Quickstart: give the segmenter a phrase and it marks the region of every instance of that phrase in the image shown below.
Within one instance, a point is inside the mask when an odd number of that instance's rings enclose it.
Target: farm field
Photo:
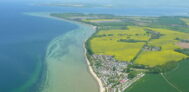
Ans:
[[[187,58],[187,56],[181,53],[175,51],[175,49],[182,48],[177,45],[176,44],[181,41],[175,39],[189,39],[189,34],[184,33],[180,32],[173,31],[164,29],[160,29],[150,28],[150,30],[152,30],[156,32],[158,32],[163,36],[159,36],[161,37],[157,39],[153,39],[150,41],[148,43],[149,46],[158,47],[162,48],[161,49],[160,51],[145,51],[145,49],[136,60],[137,65],[138,64],[141,64],[150,66],[154,67],[153,66],[166,64],[166,63],[175,61],[179,61],[185,58]]]
[[[181,20],[185,22],[188,26],[189,24],[189,19],[187,18],[181,18]]]
[[[188,58],[187,60],[182,60],[179,64],[177,68],[171,71],[164,74],[167,79],[180,90],[181,91],[179,91],[173,87],[163,79],[163,77],[159,74],[148,74],[142,78],[142,79],[135,83],[124,92],[189,92],[189,87],[188,89],[189,82],[189,78],[188,80],[189,73],[185,70],[188,70],[189,69],[188,65],[189,67],[189,63],[188,60],[189,62]]]
[[[165,29],[161,29],[144,27],[129,26],[127,30],[101,30],[96,33],[90,41],[91,46],[90,44],[92,50],[94,54],[101,55],[107,55],[114,56],[114,58],[120,61],[126,61],[130,62],[131,61],[136,57],[137,53],[141,52],[140,56],[139,54],[138,56],[134,62],[134,63],[138,64],[145,65],[152,67],[165,64],[169,62],[178,61],[188,57],[188,56],[185,55],[181,53],[175,51],[175,49],[177,49],[182,48],[177,45],[176,44],[181,41],[176,39],[189,39],[189,34],[184,33]],[[159,38],[151,39],[150,41],[150,37],[153,35],[146,32],[146,29],[150,30],[157,33],[161,35]],[[149,47],[157,47],[161,49],[159,50],[153,50],[155,51],[149,50],[144,50],[143,48],[145,44]],[[143,49],[142,51],[140,50]]]
[[[189,77],[188,79],[189,73],[185,70],[189,70],[189,66],[188,68],[189,64],[189,59],[185,60],[182,60],[179,64],[177,68],[171,71],[166,73],[165,76],[174,84],[180,89],[181,89],[182,92],[189,92],[189,86],[188,88],[189,82]]]
[[[96,34],[94,36],[90,41],[91,48],[94,53],[94,54],[101,55],[110,55],[116,57],[114,58],[120,61],[126,61],[130,62],[136,55],[141,49],[145,43],[145,41],[146,41],[150,38],[142,28],[136,27],[129,27],[128,30],[104,30],[100,31]]]
[[[116,19],[84,19],[81,21],[87,22],[98,23],[111,22],[120,22],[120,20]]]
[[[169,50],[164,50],[166,51],[148,51],[144,52],[136,59],[136,63],[138,64],[147,65],[151,67],[158,65],[162,65],[172,61],[178,61],[183,60],[181,59],[188,57],[183,54],[173,51]]]
[[[59,17],[66,17],[66,18],[80,22],[83,22],[95,26],[97,30],[95,34],[87,41],[86,46],[88,53],[93,65],[98,72],[104,71],[108,71],[109,74],[118,73],[122,63],[129,62],[129,66],[121,72],[124,74],[125,72],[129,74],[128,78],[132,77],[136,73],[142,72],[146,75],[133,84],[127,89],[123,92],[189,92],[189,87],[188,89],[189,81],[189,74],[187,71],[189,68],[189,33],[188,28],[189,22],[189,18],[185,17],[170,16],[150,17],[134,17],[122,16],[102,15],[88,14],[90,15],[76,14],[74,15],[80,15],[79,17],[77,16],[67,17],[67,14],[63,14]],[[117,63],[121,63],[115,66],[110,63],[102,61],[114,61],[114,59],[123,62],[114,62]],[[103,79],[110,78],[109,75],[103,75]],[[111,71],[109,67],[114,66]],[[103,63],[99,62],[98,59],[100,59]],[[116,75],[113,79],[117,79]],[[113,70],[117,68],[119,70]],[[113,56],[113,60],[111,56]],[[100,73],[103,74],[104,72]],[[92,54],[92,60],[91,56]]]
[[[127,92],[179,92],[176,90],[171,86],[162,78],[160,74],[154,74],[156,75],[152,74],[148,74],[145,76],[137,82],[135,83],[130,87],[126,90],[124,91]]]
[[[143,27],[128,27],[128,30],[107,30],[99,31],[94,37],[91,41],[91,47],[92,47],[95,54],[110,55],[114,55],[117,60],[124,61],[131,61],[137,54],[140,50],[145,44],[145,42],[138,42],[132,43],[126,42],[122,43],[118,42],[118,40],[126,38],[130,39],[144,41],[148,41],[147,45],[157,47],[161,47],[161,51],[149,51],[143,50],[134,63],[138,64],[147,65],[151,67],[165,64],[169,62],[175,61],[179,61],[183,59],[189,57],[186,55],[175,51],[175,49],[181,49],[183,48],[176,44],[182,41],[177,39],[189,39],[189,34],[165,29],[149,28]],[[170,72],[165,73],[164,75],[166,79],[172,83],[176,88],[175,88],[171,85],[159,74],[148,74],[143,78],[137,82],[135,83],[124,92],[140,92],[138,91],[147,92],[181,92],[177,90],[183,89],[180,91],[184,92],[188,92],[189,90],[187,86],[189,82],[188,78],[189,74],[185,71],[188,70],[188,66],[189,64],[188,60],[184,60],[181,62],[179,62],[179,67]],[[149,35],[145,33],[144,29],[149,29],[159,33],[163,36],[157,39],[153,39],[149,40],[150,39]],[[126,34],[130,36],[130,37],[124,35],[123,34]],[[104,35],[112,35],[108,37]],[[130,57],[125,55],[127,54],[131,56]],[[160,90],[159,85],[161,85],[161,89]],[[121,33],[122,35],[120,36]],[[117,51],[119,50],[120,52]]]

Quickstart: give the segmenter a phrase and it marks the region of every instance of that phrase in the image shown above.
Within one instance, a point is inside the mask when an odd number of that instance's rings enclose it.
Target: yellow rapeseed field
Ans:
[[[143,40],[148,40],[150,38],[143,29],[142,29],[138,27],[129,27],[129,29],[127,30],[104,30],[100,31],[95,35],[98,36],[90,40],[92,50],[95,54],[100,55],[110,55],[116,57],[114,58],[120,61],[131,61],[136,55],[138,53],[145,43],[146,42],[137,42],[133,43],[127,42],[119,42],[120,39],[126,39]],[[105,36],[101,37],[102,34],[103,35],[110,35],[108,34],[112,34],[112,36]],[[98,37],[99,35],[100,37]],[[137,34],[139,35],[136,35]]]
[[[165,29],[161,29],[144,27],[129,26],[127,30],[100,30],[90,41],[90,45],[93,52],[98,55],[109,55],[114,56],[114,58],[120,61],[126,61],[130,62],[139,52],[145,44],[144,40],[145,41],[148,41],[148,45],[151,46],[159,47],[162,49],[159,51],[150,51],[142,50],[142,53],[138,56],[134,62],[134,63],[138,64],[147,65],[152,67],[158,65],[162,65],[168,62],[174,61],[178,61],[182,59],[187,58],[187,56],[181,53],[176,52],[175,49],[179,48],[181,48],[175,44],[180,41],[176,40],[177,38],[182,39],[189,39],[189,34],[175,31]],[[149,41],[148,40],[150,39],[150,35],[147,33],[146,33],[145,29],[149,29],[153,31],[158,32],[162,35],[159,39],[153,39]],[[140,42],[128,42],[126,41],[130,39],[135,40]],[[124,42],[120,41],[120,39],[122,39],[127,40]]]
[[[189,19],[187,18],[181,18],[181,20],[185,22],[188,26],[189,24]]]
[[[176,52],[172,50],[164,50],[160,51],[148,51],[144,52],[136,59],[136,63],[138,64],[147,65],[151,67],[158,65],[162,65],[168,62],[177,61],[182,60],[182,59],[187,57],[186,55]]]
[[[175,49],[181,48],[175,44],[180,41],[176,40],[176,38],[183,39],[189,39],[189,34],[175,31],[167,30],[168,29],[163,29],[147,28],[152,30],[158,32],[159,32],[163,35],[158,39],[154,39],[149,42],[148,45],[159,47],[161,47],[161,51],[143,51],[143,53],[136,59],[135,63],[140,64],[151,66],[162,65],[168,62],[174,61],[178,61],[183,59],[187,57],[186,55],[176,52]]]

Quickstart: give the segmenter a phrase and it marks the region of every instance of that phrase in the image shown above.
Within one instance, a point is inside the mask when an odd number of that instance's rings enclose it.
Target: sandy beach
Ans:
[[[93,70],[92,66],[91,66],[89,61],[86,55],[87,53],[87,51],[85,47],[85,43],[87,39],[85,39],[82,44],[83,44],[83,48],[82,48],[84,51],[83,56],[84,54],[85,63],[88,65],[86,65],[88,69],[88,71],[92,76],[97,83],[99,87],[98,90],[99,88],[99,92],[105,92],[105,89],[102,82],[98,77],[94,71]],[[93,31],[96,31],[96,27],[92,25],[87,24],[75,21],[67,20],[62,18],[58,18],[56,17],[50,16],[50,13],[25,13],[30,15],[44,17],[51,18],[59,20],[64,21],[78,25],[78,24],[81,25],[87,26],[92,28],[94,30],[90,30],[87,31],[91,31],[95,30]],[[61,37],[60,39],[62,39]],[[56,38],[55,40],[57,40]],[[55,61],[54,59],[53,61]],[[49,63],[48,65],[50,65]],[[53,65],[52,63],[51,65]]]
[[[102,82],[93,70],[92,66],[91,66],[89,61],[86,55],[87,53],[87,51],[85,47],[85,43],[86,41],[83,42],[84,53],[85,59],[88,66],[88,68],[90,73],[95,79],[98,83],[99,87],[99,92],[105,92],[105,89]],[[55,18],[58,19],[65,21],[71,22],[74,23],[72,22],[81,24],[92,27],[96,32],[96,26],[91,25],[79,22],[75,21],[68,20],[60,18],[54,17],[49,15],[49,17]]]
[[[83,45],[83,47],[85,51],[84,55],[85,53],[85,59],[87,63],[89,70],[89,71],[98,83],[99,85],[99,92],[105,92],[105,89],[102,82],[97,75],[93,70],[93,69],[86,55],[87,55],[87,51],[85,47],[85,44],[86,40]]]
[[[44,17],[48,18],[62,21],[70,23],[78,26],[79,27],[64,34],[61,34],[52,40],[49,44],[46,51],[47,51],[46,57],[47,69],[47,75],[45,80],[43,84],[44,84],[42,88],[41,92],[99,92],[99,87],[97,82],[94,78],[89,71],[88,65],[87,64],[85,60],[85,58],[83,46],[83,42],[89,38],[95,31],[95,27],[94,26],[74,21],[67,20],[60,18],[50,16],[50,13],[25,13],[33,16]],[[79,78],[78,76],[79,73]]]

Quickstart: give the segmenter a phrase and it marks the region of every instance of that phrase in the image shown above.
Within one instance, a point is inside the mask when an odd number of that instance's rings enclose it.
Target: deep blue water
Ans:
[[[65,33],[70,30],[77,28],[77,26],[66,22],[51,19],[36,17],[25,15],[22,13],[28,10],[29,12],[31,7],[23,6],[20,3],[19,5],[11,4],[10,5],[0,4],[0,58],[0,92],[15,92],[16,90],[25,92],[29,90],[28,89],[24,90],[23,86],[27,84],[30,79],[35,75],[36,71],[42,71],[42,67],[39,68],[41,69],[36,70],[38,65],[42,62],[44,61],[44,57],[46,48],[48,44],[51,40],[57,36]],[[40,77],[39,75],[38,78]],[[17,90],[20,89],[22,90]]]
[[[76,25],[65,22],[52,19],[30,16],[22,14],[25,12],[73,12],[92,13],[96,13],[124,15],[129,15],[150,16],[173,15],[188,15],[188,9],[182,9],[180,8],[176,9],[170,8],[172,9],[135,9],[131,8],[127,9],[123,9],[115,8],[116,9],[108,8],[79,8],[59,7],[37,6],[25,3],[9,3],[1,2],[0,5],[0,92],[16,92],[16,90],[19,92],[26,92],[32,88],[34,88],[30,85],[31,81],[30,82],[31,78],[40,79],[41,75],[36,76],[38,77],[33,77],[37,70],[40,75],[44,68],[38,65],[43,65],[45,52],[47,46],[50,41],[57,36],[65,33],[72,29],[76,29],[77,27]],[[26,89],[27,90],[21,90],[19,89]],[[39,66],[41,68],[36,68]],[[31,91],[34,92],[34,90]],[[38,81],[40,80],[35,80]]]

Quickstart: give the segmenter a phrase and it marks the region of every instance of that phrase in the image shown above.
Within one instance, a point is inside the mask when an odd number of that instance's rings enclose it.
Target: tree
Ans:
[[[128,79],[132,79],[137,76],[137,73],[134,71],[130,72],[128,75]]]

